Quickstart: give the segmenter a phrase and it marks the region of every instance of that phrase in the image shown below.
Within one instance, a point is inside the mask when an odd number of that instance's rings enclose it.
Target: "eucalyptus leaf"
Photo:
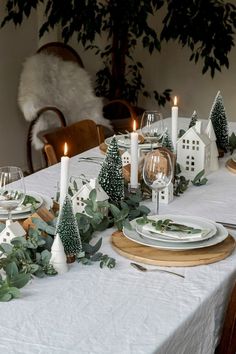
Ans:
[[[18,246],[25,246],[27,242],[25,238],[26,237],[16,237],[12,239],[11,242],[12,245],[20,247]]]
[[[101,259],[103,254],[99,252],[97,253],[92,256],[91,256],[90,260],[94,262],[102,260]]]
[[[12,293],[10,291],[9,293],[9,288],[3,289],[0,288],[0,302],[6,302],[10,301],[13,297]]]
[[[16,262],[13,261],[13,262],[7,264],[4,270],[5,270],[5,271],[7,275],[7,276],[12,277],[13,277],[18,274],[18,268]]]
[[[7,254],[11,254],[13,247],[13,246],[7,243],[1,243],[0,246],[0,251],[3,252],[3,253],[9,255]]]
[[[204,168],[203,170],[198,173],[192,181],[191,181],[193,185],[197,186],[201,186],[206,184],[208,180],[207,178],[201,178],[204,176],[205,172]]]
[[[18,274],[12,277],[8,277],[6,278],[9,285],[17,288],[21,288],[25,286],[29,281],[31,277],[30,278],[30,274],[20,273],[18,273]]]
[[[41,257],[43,264],[49,263],[51,257],[51,253],[47,250],[43,250],[41,253]]]

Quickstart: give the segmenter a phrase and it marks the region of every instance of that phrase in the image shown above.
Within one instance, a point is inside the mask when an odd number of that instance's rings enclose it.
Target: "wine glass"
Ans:
[[[143,177],[145,184],[151,188],[152,190],[156,192],[156,204],[155,213],[158,214],[159,212],[159,192],[169,185],[173,177],[173,166],[171,158],[168,152],[162,147],[159,147],[155,150],[148,152],[144,160],[143,173]]]
[[[6,222],[7,226],[11,223],[12,219],[12,211],[22,204],[24,200],[25,196],[25,189],[24,178],[22,170],[18,167],[12,166],[6,166],[4,167],[0,167],[0,207],[8,211],[8,218]]]
[[[145,111],[142,116],[141,123],[141,132],[144,138],[151,143],[151,148],[152,146],[153,141],[154,142],[158,143],[162,138],[165,130],[164,128],[164,124],[162,114],[156,111]]]

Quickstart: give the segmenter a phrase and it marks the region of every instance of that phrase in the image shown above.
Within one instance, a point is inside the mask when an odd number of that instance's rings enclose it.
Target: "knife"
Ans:
[[[224,227],[236,230],[236,224],[226,223],[227,222],[216,221],[216,223],[218,223],[224,226]]]

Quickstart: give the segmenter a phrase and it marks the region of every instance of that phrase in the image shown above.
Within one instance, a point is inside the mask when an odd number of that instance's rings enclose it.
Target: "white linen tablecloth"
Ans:
[[[87,266],[75,263],[70,266],[70,271],[64,275],[34,280],[22,290],[22,297],[9,303],[0,303],[0,354],[18,353],[27,354],[150,354],[213,354],[218,338],[221,325],[229,295],[236,277],[236,252],[226,259],[213,264],[194,267],[173,268],[173,270],[185,275],[185,279],[158,272],[142,273],[131,267],[129,260],[118,255],[111,247],[110,236],[114,229],[110,229],[96,236],[103,236],[102,252],[116,258],[117,264],[114,269],[100,269],[98,264]],[[167,206],[161,205],[160,214],[172,214],[197,215],[215,220],[236,223],[236,176],[227,171],[224,165],[226,158],[219,161],[221,165],[220,170],[209,175],[208,185],[200,187],[191,186],[182,196],[176,198]],[[60,175],[60,165],[58,164],[26,178],[27,190],[42,193],[52,198],[56,194],[56,183]],[[90,177],[97,176],[100,166],[89,163],[78,163],[78,156],[71,159],[70,175],[78,175],[84,173]],[[80,156],[102,156],[96,147]]]

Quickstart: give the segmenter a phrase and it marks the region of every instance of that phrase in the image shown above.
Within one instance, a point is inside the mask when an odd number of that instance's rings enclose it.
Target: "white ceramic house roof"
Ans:
[[[201,121],[197,121],[195,126],[192,127],[185,132],[182,137],[179,138],[177,142],[177,161],[180,165],[181,171],[186,177],[191,179],[195,177],[197,173],[204,169],[206,174],[210,171],[211,145],[211,141],[207,135],[201,133]]]

